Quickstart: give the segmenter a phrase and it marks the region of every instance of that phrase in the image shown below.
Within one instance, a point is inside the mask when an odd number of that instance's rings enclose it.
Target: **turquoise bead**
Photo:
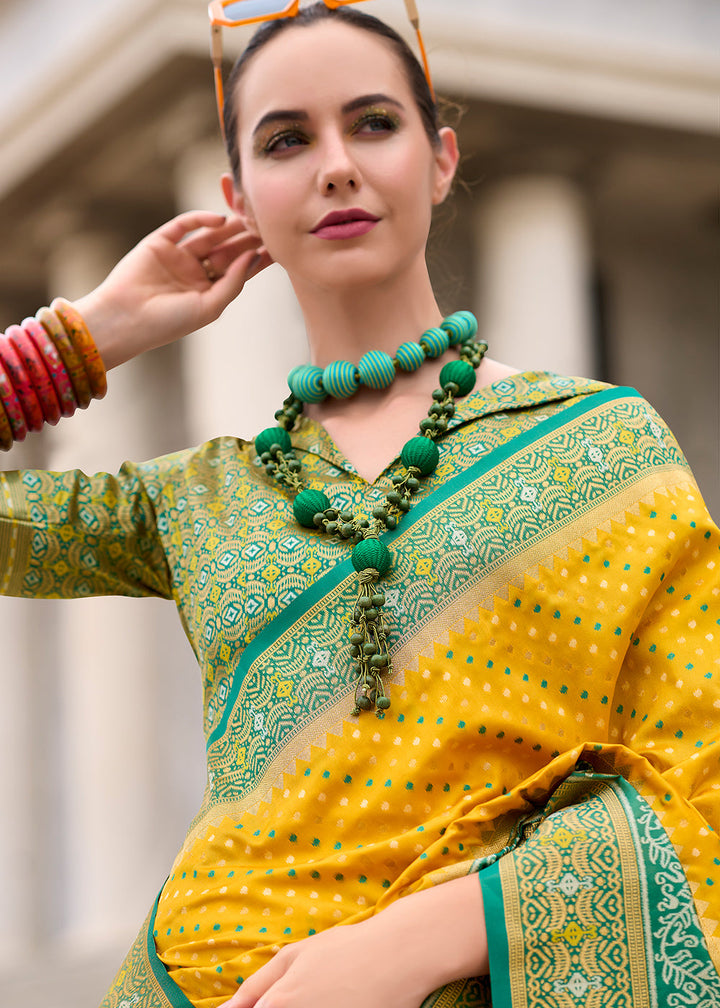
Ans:
[[[312,529],[316,527],[314,523],[315,514],[321,513],[331,507],[331,503],[328,497],[320,491],[307,488],[297,494],[293,502],[293,511],[295,518],[301,526]]]
[[[351,557],[354,568],[359,572],[369,569],[374,569],[378,571],[380,577],[384,576],[390,568],[392,559],[389,549],[377,539],[364,539],[354,547]]]
[[[399,368],[405,372],[413,372],[419,369],[426,360],[426,356],[425,352],[418,342],[409,342],[401,345],[397,350],[395,359]]]
[[[291,451],[292,447],[291,438],[287,431],[280,427],[274,427],[263,430],[255,439],[255,449],[259,457],[270,451],[274,445],[278,445],[283,453],[286,454]]]
[[[361,358],[358,364],[358,373],[361,384],[374,389],[384,389],[391,385],[395,377],[395,369],[393,359],[388,354],[378,351],[370,351]]]
[[[326,367],[323,372],[322,382],[326,392],[335,398],[342,399],[349,398],[359,389],[359,379],[357,367],[349,362],[345,361],[335,361]]]
[[[467,395],[475,387],[476,381],[476,372],[472,365],[465,361],[459,360],[448,362],[442,369],[439,377],[441,386],[444,388],[448,383],[454,383],[458,388],[458,393],[461,397]]]
[[[434,472],[439,462],[439,451],[437,445],[428,438],[419,436],[413,438],[404,445],[401,454],[401,459],[406,468],[414,467],[418,469],[424,477]]]
[[[461,343],[473,340],[477,334],[478,330],[478,322],[474,315],[468,311],[460,311],[452,314],[445,319],[441,324],[441,328],[448,333],[450,346],[455,346]]]
[[[320,403],[327,397],[323,384],[323,370],[313,365],[305,364],[293,368],[288,376],[288,384],[293,395],[304,403]]]
[[[420,343],[429,357],[434,358],[442,356],[447,350],[450,344],[448,333],[442,328],[427,329],[420,339]]]

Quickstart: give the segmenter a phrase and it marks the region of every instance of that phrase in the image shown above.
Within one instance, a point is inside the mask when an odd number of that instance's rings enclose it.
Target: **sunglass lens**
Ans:
[[[290,0],[237,0],[222,7],[225,18],[241,21],[247,19],[260,18],[283,12],[291,6]]]

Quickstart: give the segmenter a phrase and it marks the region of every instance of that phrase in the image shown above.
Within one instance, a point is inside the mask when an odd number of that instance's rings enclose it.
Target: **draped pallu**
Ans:
[[[673,436],[636,391],[527,371],[464,398],[441,446],[441,464],[396,532],[384,536],[394,565],[383,586],[393,633],[389,712],[354,718],[349,636],[357,586],[346,545],[295,525],[290,500],[266,480],[250,446],[231,438],[123,470],[119,477],[24,473],[0,476],[0,552],[14,557],[1,588],[8,593],[63,596],[106,591],[174,597],[204,674],[208,780],[204,801],[144,927],[103,1005],[158,1005],[215,1008],[284,944],[376,914],[396,899],[463,874],[478,873],[489,926],[490,978],[459,981],[430,996],[424,1008],[609,1006],[720,1005],[719,808],[720,698],[718,536]],[[311,482],[344,510],[369,511],[385,497],[397,459],[368,487],[319,427],[305,419],[293,439]]]

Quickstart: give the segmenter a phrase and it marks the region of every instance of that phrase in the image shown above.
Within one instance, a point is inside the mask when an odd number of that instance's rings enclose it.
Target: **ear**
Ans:
[[[451,127],[444,127],[439,131],[440,143],[435,149],[435,158],[433,191],[432,198],[433,205],[439,205],[444,201],[448,194],[455,176],[459,160],[459,152],[456,133]]]
[[[229,208],[233,211],[242,219],[245,224],[247,231],[251,234],[259,237],[259,232],[251,209],[242,191],[237,188],[235,182],[233,175],[229,173],[224,173],[221,178],[221,184],[224,197]]]

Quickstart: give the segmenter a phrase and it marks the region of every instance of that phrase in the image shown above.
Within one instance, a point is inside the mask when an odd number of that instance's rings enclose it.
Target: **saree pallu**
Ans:
[[[349,559],[313,567],[313,532],[303,557],[313,576],[239,653],[208,703],[208,784],[202,808],[144,927],[103,1004],[108,1008],[151,1005],[216,1008],[281,947],[329,927],[360,921],[411,893],[475,871],[486,904],[491,977],[460,980],[429,997],[424,1008],[480,1008],[720,1006],[720,882],[719,806],[720,667],[718,636],[720,540],[672,435],[633,390],[575,388],[533,422],[520,393],[522,378],[493,386],[498,401],[457,432],[467,447],[466,462],[444,472],[387,541],[394,556],[385,591],[394,634],[387,715],[351,717],[352,689],[348,682],[350,621],[357,590]]]

